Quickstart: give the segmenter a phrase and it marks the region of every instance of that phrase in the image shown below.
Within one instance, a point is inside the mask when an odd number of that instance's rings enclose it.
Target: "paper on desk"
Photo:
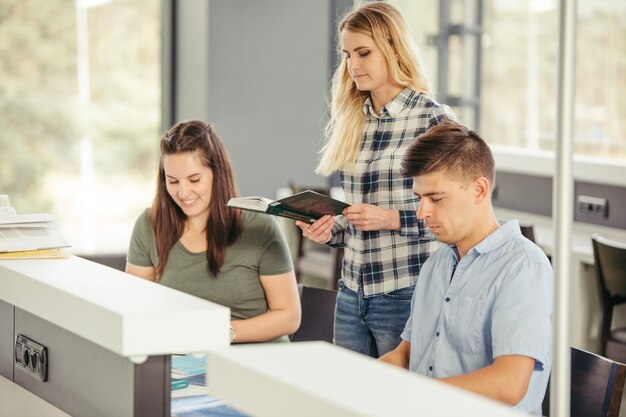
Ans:
[[[30,259],[38,259],[61,258],[67,258],[68,254],[56,248],[52,249],[32,250],[24,251],[8,252],[0,253],[0,260]]]
[[[70,246],[55,225],[48,227],[4,227],[0,228],[0,253],[5,252],[12,252],[34,250],[68,247]]]
[[[57,217],[51,214],[46,213],[26,214],[6,214],[0,213],[0,225],[4,225],[19,226],[24,223],[49,222],[55,222],[59,219]]]
[[[15,208],[8,206],[0,206],[0,216],[17,215]]]

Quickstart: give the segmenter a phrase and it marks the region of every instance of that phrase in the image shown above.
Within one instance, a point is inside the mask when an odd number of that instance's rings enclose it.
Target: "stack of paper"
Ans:
[[[25,258],[52,257],[66,256],[57,249],[70,246],[60,232],[57,221],[57,217],[47,213],[18,215],[14,208],[10,206],[9,198],[5,195],[0,195],[0,259]]]

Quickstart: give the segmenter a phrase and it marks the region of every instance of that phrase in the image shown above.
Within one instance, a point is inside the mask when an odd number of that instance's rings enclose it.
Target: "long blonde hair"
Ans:
[[[399,11],[387,3],[377,1],[360,5],[347,13],[338,25],[338,37],[344,29],[370,36],[376,45],[382,52],[387,62],[391,78],[400,85],[420,93],[429,94],[428,84],[415,46],[405,21]],[[364,102],[369,95],[369,91],[359,91],[349,73],[346,60],[341,51],[340,41],[337,50],[342,59],[333,76],[331,85],[330,118],[325,128],[325,143],[320,152],[321,156],[316,172],[323,175],[328,175],[338,170],[346,170],[353,166],[360,147],[365,123],[365,116],[362,110]]]

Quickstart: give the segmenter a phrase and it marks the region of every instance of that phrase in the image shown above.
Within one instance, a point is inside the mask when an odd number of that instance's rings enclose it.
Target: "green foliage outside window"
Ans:
[[[152,195],[157,158],[160,123],[160,2],[152,0],[117,0],[95,2],[60,0],[1,0],[0,12],[0,193],[8,194],[14,207],[20,212],[51,212],[64,218],[65,222],[80,229],[81,190],[84,173],[81,169],[81,143],[91,143],[93,151],[90,159],[93,175],[92,185],[95,222],[98,227],[106,227],[108,223],[132,224],[139,211],[150,203],[147,196]],[[77,23],[78,7],[85,7],[82,11],[87,18],[86,49],[81,50],[88,62],[88,98],[81,100],[78,96],[79,53]],[[119,242],[119,247],[124,248],[128,242]]]

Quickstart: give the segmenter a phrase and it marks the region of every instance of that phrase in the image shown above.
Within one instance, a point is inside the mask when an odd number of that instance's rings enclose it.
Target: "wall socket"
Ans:
[[[608,218],[608,203],[607,199],[603,198],[587,196],[583,195],[577,195],[577,210],[579,214],[588,218],[600,219],[604,219]]]
[[[19,334],[16,336],[15,347],[15,364],[17,368],[22,370],[34,377],[44,382],[47,380],[48,372],[48,351],[46,347],[23,335]]]

